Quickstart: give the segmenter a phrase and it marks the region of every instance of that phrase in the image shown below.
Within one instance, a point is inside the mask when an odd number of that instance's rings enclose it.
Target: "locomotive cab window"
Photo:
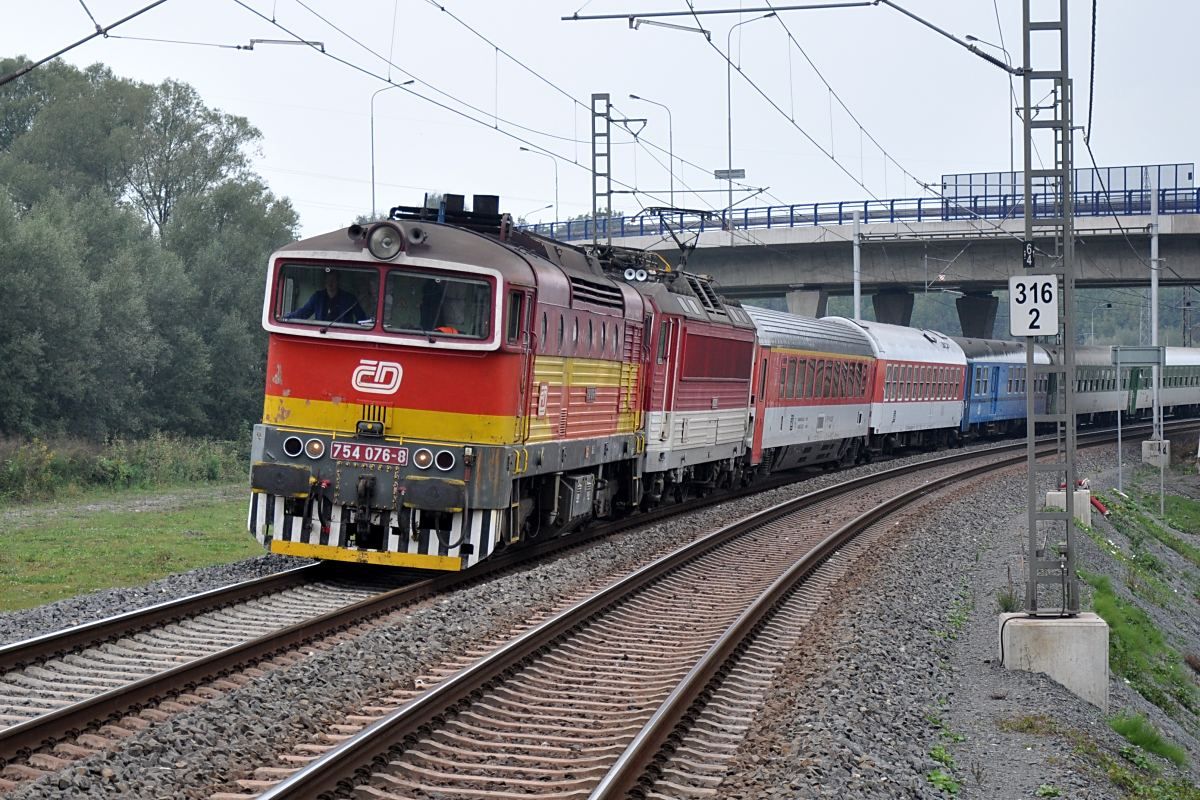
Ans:
[[[390,332],[482,339],[489,337],[492,305],[492,290],[487,281],[393,270],[388,273],[385,286],[384,309],[384,329]]]
[[[511,291],[509,294],[507,314],[506,335],[506,340],[510,345],[519,342],[523,319],[523,294],[518,291]]]
[[[285,264],[279,271],[275,301],[274,316],[277,321],[326,327],[368,329],[374,326],[377,308],[378,288],[378,273],[373,269],[358,269],[334,266],[306,264]]]

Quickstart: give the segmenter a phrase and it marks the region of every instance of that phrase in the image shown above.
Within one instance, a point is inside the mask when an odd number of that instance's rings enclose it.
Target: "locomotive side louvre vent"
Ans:
[[[623,310],[624,306],[622,294],[618,287],[596,283],[574,276],[569,276],[570,283],[575,299],[595,305],[619,310]]]
[[[701,280],[695,276],[687,275],[688,282],[696,296],[707,310],[720,315],[728,315],[723,305],[709,283]]]

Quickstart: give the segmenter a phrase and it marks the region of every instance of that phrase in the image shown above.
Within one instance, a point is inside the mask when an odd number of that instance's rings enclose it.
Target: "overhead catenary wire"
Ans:
[[[79,2],[85,12],[93,24],[96,30],[100,32],[101,27],[92,13],[84,1],[85,0],[79,0]]]
[[[1096,44],[1097,0],[1092,1],[1090,70],[1087,124],[1084,135],[1085,142],[1089,142],[1092,131],[1092,120],[1094,103],[1096,60]]]
[[[7,75],[0,76],[0,87],[27,74],[38,67],[74,49],[99,36],[108,35],[108,32],[125,23],[136,18],[168,1],[166,0],[156,0],[148,5],[105,27],[98,26],[95,32],[39,60],[26,65]]]
[[[519,67],[569,100],[580,109],[590,112],[590,106],[579,99],[546,76],[526,63],[436,0],[425,0],[428,4],[445,13],[448,17]],[[674,159],[707,175],[712,175],[712,170],[676,155]],[[634,137],[665,154],[670,152],[656,143],[639,136]],[[669,174],[682,181],[682,176],[675,172],[673,166],[665,168]],[[752,187],[742,183],[734,183],[748,191],[755,191],[756,187]],[[580,140],[576,139],[576,143],[590,143],[590,140]]]
[[[494,126],[486,119],[482,119],[431,97],[421,94],[405,85],[391,82],[385,76],[330,52],[326,49],[313,47],[315,51],[359,73],[396,87],[415,97],[470,121],[484,126],[519,143],[535,148],[569,164],[590,171],[589,167],[508,130]],[[241,0],[232,1],[256,16],[274,25],[282,31],[298,41],[311,47],[312,43],[282,24],[267,17]],[[628,184],[613,178],[613,183],[624,188],[635,188]],[[660,202],[665,202],[663,198],[651,193],[644,193]],[[487,116],[487,111],[471,108]],[[396,67],[406,74],[411,74],[405,69]],[[552,137],[560,140],[566,137]]]
[[[1088,138],[1084,136],[1084,142],[1091,162],[1112,216],[1126,243],[1140,264],[1150,270],[1162,270],[1164,266],[1149,264],[1134,245],[1111,203],[1111,196],[1104,182],[1101,171],[1098,166]],[[1166,265],[1165,269],[1181,280],[1188,280],[1172,267]]]
[[[371,55],[392,67],[442,96],[479,114],[493,117],[492,127],[498,129],[500,123],[551,139],[579,144],[590,144],[590,140],[580,140],[577,136],[567,137],[524,125],[500,116],[497,110],[490,111],[471,104],[443,90],[410,71],[394,63],[313,9],[303,0],[294,0],[297,4],[338,33]],[[431,3],[490,46],[496,54],[501,54],[581,107],[590,108],[535,69],[525,64],[499,45],[437,3]],[[577,155],[571,158],[547,151],[547,154],[571,164],[582,167]],[[712,172],[682,157],[677,156],[675,160],[708,174]],[[655,143],[649,144],[665,154],[666,149]],[[249,10],[254,11],[239,0],[233,0]],[[744,189],[753,190],[758,188],[740,184]],[[275,19],[268,21],[283,29]]]
[[[709,46],[778,113],[785,119],[815,148],[828,159],[852,181],[861,188],[876,202],[883,202],[864,182],[855,177],[851,170],[820,144],[807,130],[790,118],[786,112],[739,66],[734,64],[729,55],[721,51],[718,46],[708,39]],[[945,202],[965,212],[970,218],[968,222],[979,221],[991,226],[1003,235],[1020,242],[1021,237],[997,224],[971,209],[947,197],[933,188],[931,183],[918,178],[893,159],[898,168],[926,191]],[[918,239],[923,239],[905,219],[896,220]],[[700,24],[691,0],[686,0],[696,22]]]

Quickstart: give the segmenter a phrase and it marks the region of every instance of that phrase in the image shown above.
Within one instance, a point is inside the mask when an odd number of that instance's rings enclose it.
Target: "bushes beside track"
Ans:
[[[247,475],[249,445],[247,441],[225,441],[160,434],[141,439],[112,439],[101,444],[78,439],[0,439],[0,502],[40,500],[93,488],[115,489],[150,488],[208,482],[224,482],[242,479]]]

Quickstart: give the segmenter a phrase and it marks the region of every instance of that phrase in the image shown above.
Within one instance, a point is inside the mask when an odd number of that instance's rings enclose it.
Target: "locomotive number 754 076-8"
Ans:
[[[403,447],[368,445],[354,443],[332,442],[331,456],[336,460],[373,463],[406,466],[408,462],[408,449]]]

